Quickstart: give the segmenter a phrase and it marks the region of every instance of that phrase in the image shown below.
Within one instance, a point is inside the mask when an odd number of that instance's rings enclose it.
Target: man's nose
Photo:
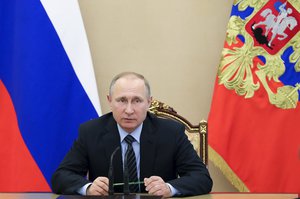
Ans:
[[[133,113],[134,112],[133,105],[131,103],[127,103],[125,110],[126,113],[129,114]]]

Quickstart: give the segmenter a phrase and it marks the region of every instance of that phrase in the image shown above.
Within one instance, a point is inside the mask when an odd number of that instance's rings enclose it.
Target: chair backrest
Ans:
[[[201,120],[199,124],[195,125],[193,125],[186,119],[182,116],[177,113],[173,108],[166,104],[157,100],[152,100],[151,107],[150,105],[149,111],[157,116],[161,118],[165,118],[174,120],[184,124],[185,128],[185,132],[197,153],[202,159],[205,164],[207,165],[208,161],[208,141],[207,139],[208,131],[207,121],[203,120]]]

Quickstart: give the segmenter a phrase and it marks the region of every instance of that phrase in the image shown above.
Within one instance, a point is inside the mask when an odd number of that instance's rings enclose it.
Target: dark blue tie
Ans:
[[[136,141],[135,140],[131,135],[127,135],[125,138],[125,140],[128,145],[127,150],[125,154],[125,158],[127,157],[128,172],[129,178],[129,182],[138,182],[137,172],[136,159],[134,151],[132,146],[132,142]],[[139,192],[139,188],[138,184],[131,184],[133,185],[129,185],[129,189],[131,193],[135,193]]]

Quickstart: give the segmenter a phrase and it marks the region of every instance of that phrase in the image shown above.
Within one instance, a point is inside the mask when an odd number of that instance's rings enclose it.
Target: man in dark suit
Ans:
[[[113,161],[114,178],[114,182],[123,182],[124,161],[126,151],[129,146],[125,141],[126,135],[131,135],[134,139],[132,145],[135,155],[138,181],[138,192],[147,192],[151,194],[166,197],[196,195],[210,193],[212,186],[212,181],[206,167],[193,148],[184,132],[184,126],[174,121],[158,118],[147,111],[151,103],[151,95],[149,83],[142,75],[131,72],[126,72],[118,75],[111,82],[108,99],[112,112],[85,123],[80,126],[78,138],[53,175],[52,180],[52,188],[54,193],[63,194],[102,195],[108,195],[109,187],[109,183],[108,172],[110,165],[111,154],[116,151]],[[123,192],[123,186],[114,186],[114,192]],[[120,150],[116,150],[119,146]]]

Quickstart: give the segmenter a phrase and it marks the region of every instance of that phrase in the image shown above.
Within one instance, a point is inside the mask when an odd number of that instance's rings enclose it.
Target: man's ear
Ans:
[[[107,95],[107,99],[110,109],[111,111],[112,109],[112,97],[109,95]]]
[[[151,105],[152,99],[152,95],[150,98],[149,96],[148,103],[148,109]]]
[[[150,105],[153,99],[152,95],[150,98]]]
[[[107,100],[110,104],[111,100],[111,96],[109,95],[107,95]]]

